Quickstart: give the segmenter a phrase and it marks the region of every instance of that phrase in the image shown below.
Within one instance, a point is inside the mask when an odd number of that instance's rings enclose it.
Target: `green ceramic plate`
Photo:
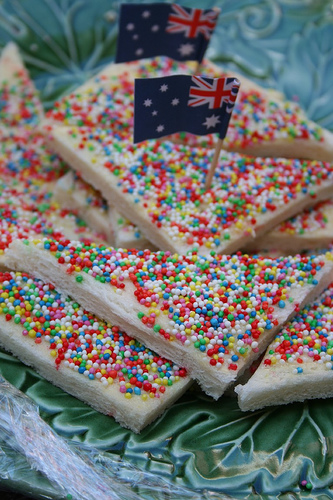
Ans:
[[[216,403],[197,390],[188,393],[158,420],[139,435],[123,429],[110,418],[100,414],[47,382],[9,355],[0,352],[0,372],[5,378],[28,395],[39,405],[42,417],[57,433],[70,439],[102,450],[111,456],[117,456],[175,484],[216,493],[218,497],[289,500],[303,498],[333,499],[333,463],[331,458],[333,442],[333,400],[317,401],[250,413],[241,413],[234,399],[224,396]],[[208,56],[261,82],[283,91],[290,99],[299,99],[311,118],[333,130],[333,5],[331,0],[222,0],[205,2],[205,7],[219,5],[222,9],[219,25],[209,49]],[[113,58],[115,47],[118,3],[105,0],[0,0],[0,47],[10,40],[15,40],[21,48],[27,65],[40,91],[45,106],[49,107],[56,97],[81,83]],[[32,494],[36,497],[57,498],[57,493],[46,479],[29,468],[22,458],[12,454],[10,459],[14,465],[8,478],[2,480],[2,485]],[[148,497],[160,500],[166,496],[157,490]],[[193,0],[183,4],[202,6],[200,0]],[[302,481],[307,481],[307,487],[301,485]]]

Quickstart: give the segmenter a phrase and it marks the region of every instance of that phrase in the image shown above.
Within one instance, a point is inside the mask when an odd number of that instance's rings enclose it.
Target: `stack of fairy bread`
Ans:
[[[217,399],[232,385],[244,410],[310,398],[333,396],[333,365],[333,257],[328,249],[333,238],[332,219],[333,173],[333,135],[307,119],[303,111],[274,90],[266,90],[240,76],[241,88],[210,190],[203,186],[214,152],[215,136],[200,138],[182,133],[133,145],[133,78],[193,73],[193,64],[176,62],[165,57],[124,64],[110,64],[96,77],[56,103],[46,116],[14,44],[4,48],[0,61],[0,133],[1,203],[0,344],[49,380],[137,433],[165,410],[196,380],[206,393]],[[202,74],[215,77],[225,74],[222,69],[205,60],[201,67]],[[259,367],[249,379],[250,366],[266,350]],[[223,398],[215,403],[223,406]]]

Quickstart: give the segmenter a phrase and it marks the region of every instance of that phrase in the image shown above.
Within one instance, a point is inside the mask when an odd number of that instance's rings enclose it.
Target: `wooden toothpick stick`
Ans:
[[[193,71],[193,74],[196,75],[200,73],[201,65],[202,64],[198,61],[196,61],[196,63],[195,67]]]
[[[207,190],[211,188],[213,176],[215,172],[217,165],[219,157],[223,144],[223,139],[219,138],[215,147],[215,150],[213,159],[211,163],[210,168],[206,177],[205,185],[205,189]]]

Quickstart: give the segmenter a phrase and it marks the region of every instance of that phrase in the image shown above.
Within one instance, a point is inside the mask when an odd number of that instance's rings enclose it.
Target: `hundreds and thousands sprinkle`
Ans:
[[[284,100],[271,98],[256,89],[245,90],[241,88],[235,105],[224,144],[227,149],[236,150],[242,150],[254,144],[281,139],[312,139],[316,141],[323,141],[322,129],[308,120],[302,110],[296,103]],[[47,114],[48,118],[68,125],[110,128],[114,132],[132,140],[133,128],[133,107],[134,81],[125,71],[124,74],[116,77],[112,77],[104,75],[97,77],[90,87],[86,86],[82,91],[72,93],[56,103],[54,109]],[[166,58],[160,58],[141,64],[136,77],[156,76],[179,73],[189,73],[192,68],[182,63],[172,63]],[[211,146],[214,144],[214,136],[198,138],[189,134],[180,134],[181,140],[187,142],[192,146],[204,143]],[[212,68],[203,64],[202,73],[211,77],[222,76],[226,73],[221,72],[217,75],[212,72]]]
[[[46,284],[23,273],[0,273],[0,315],[4,316],[7,322],[12,322],[22,328],[22,349],[27,339],[31,339],[37,344],[45,343],[48,347],[56,367],[63,365],[77,372],[89,380],[97,380],[106,386],[117,383],[120,392],[128,399],[139,395],[143,401],[149,398],[159,398],[174,384],[186,375],[186,371],[148,349],[115,326],[105,322],[81,308],[79,304],[57,292],[51,284]]]
[[[321,256],[299,256],[275,259],[253,257],[246,255],[225,256],[213,253],[208,257],[200,257],[194,253],[183,256],[173,255],[168,252],[126,251],[103,247],[90,246],[68,241],[59,242],[44,240],[31,243],[51,253],[60,265],[65,265],[67,273],[76,275],[78,286],[88,274],[102,285],[111,286],[120,294],[130,280],[135,287],[134,296],[143,309],[137,314],[140,321],[159,335],[170,341],[177,341],[200,352],[212,366],[221,367],[224,363],[231,370],[237,370],[241,359],[253,352],[258,352],[258,341],[261,335],[278,325],[277,313],[286,307],[289,302],[293,302],[293,309],[297,311],[299,304],[291,297],[290,292],[309,284],[317,285],[317,274],[325,264]],[[163,315],[167,317],[169,327],[165,327]]]
[[[294,235],[305,235],[326,228],[333,215],[333,203],[332,199],[327,201],[318,203],[317,205],[282,223],[276,228],[279,232]]]
[[[85,223],[78,218],[74,213],[60,207],[56,202],[52,201],[52,193],[47,191],[43,192],[26,192],[19,188],[6,186],[3,182],[0,185],[0,256],[4,254],[12,242],[18,239],[26,239],[30,237],[45,236],[60,239],[70,236],[80,238],[85,241],[91,241],[93,235],[87,229]]]
[[[11,242],[17,239],[25,239],[31,236],[41,235],[56,238],[62,238],[70,236],[84,239],[93,237],[92,233],[88,232],[85,224],[72,212],[62,209],[53,199],[52,190],[52,183],[58,179],[67,171],[67,167],[61,159],[46,148],[43,136],[22,127],[6,134],[2,139],[0,146],[0,173],[1,177],[0,188],[0,256],[4,253]]]
[[[37,126],[40,120],[42,113],[42,106],[40,102],[36,91],[25,69],[21,68],[13,77],[10,81],[1,81],[0,90],[0,118],[1,126],[10,127],[25,127],[32,128]]]
[[[1,178],[8,183],[20,183],[24,188],[29,189],[40,186],[42,187],[45,183],[53,182],[60,178],[68,169],[64,162],[55,154],[46,147],[44,137],[40,134],[23,127],[7,133],[1,138],[0,147],[0,168]]]
[[[167,236],[172,248],[182,252],[192,249],[199,249],[206,252],[213,248],[223,252],[229,243],[250,235],[262,224],[262,216],[267,223],[269,215],[274,216],[280,208],[284,208],[300,195],[308,194],[315,199],[316,191],[323,181],[332,178],[333,164],[315,161],[262,158],[255,158],[233,153],[222,152],[214,177],[212,189],[205,190],[204,181],[212,160],[213,150],[201,148],[191,148],[187,146],[170,142],[149,141],[136,145],[117,139],[116,135],[111,136],[108,129],[100,128],[90,130],[86,127],[69,129],[70,139],[74,148],[79,152],[87,152],[91,165],[103,165],[112,175],[114,183],[131,204],[137,204],[142,208],[151,224]]]
[[[277,336],[267,351],[263,362],[266,367],[278,365],[287,363],[294,367],[294,373],[299,374],[306,373],[307,367],[311,366],[315,363],[320,363],[330,371],[333,367],[333,283],[329,288],[312,304],[305,307],[300,313],[296,315],[292,322],[288,323]]]

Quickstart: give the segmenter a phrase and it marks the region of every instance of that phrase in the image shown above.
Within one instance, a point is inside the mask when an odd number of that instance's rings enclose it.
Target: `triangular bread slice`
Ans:
[[[224,141],[225,149],[255,156],[270,156],[311,159],[325,161],[333,161],[333,134],[307,118],[305,113],[298,104],[286,100],[283,95],[275,90],[263,88],[242,75],[226,70],[206,59],[200,66],[200,74],[211,77],[234,76],[241,80],[241,87],[230,122],[227,136]],[[121,125],[121,133],[127,134],[130,140],[133,134],[133,104],[134,78],[163,76],[177,73],[193,74],[195,69],[193,63],[176,62],[164,57],[123,64],[110,64],[95,77],[55,104],[55,108],[47,114],[48,121],[56,127],[69,125],[76,126],[80,124],[95,127],[111,127],[113,133],[118,133]],[[213,148],[216,142],[216,136],[209,135],[204,138],[182,133],[175,136],[175,140],[187,143],[193,147],[204,143]]]
[[[309,209],[282,223],[274,229],[255,241],[252,246],[247,247],[247,251],[254,250],[258,252],[267,251],[279,252],[279,254],[290,254],[314,250],[319,251],[332,245],[333,241],[333,201],[331,199],[320,203]]]
[[[308,399],[333,397],[333,348],[333,283],[311,304],[304,307],[293,319],[282,328],[268,348],[260,365],[246,384],[236,386],[235,390],[238,394],[239,407],[243,410],[254,410],[272,405],[278,405]]]
[[[332,255],[303,257],[299,256],[277,259],[259,258],[239,254],[232,256],[214,255],[203,257],[196,254],[173,255],[168,252],[125,251],[68,241],[58,242],[45,240],[41,241],[14,241],[7,254],[8,265],[18,270],[25,270],[42,279],[46,279],[74,298],[90,311],[130,332],[133,336],[159,353],[186,368],[190,376],[198,381],[204,391],[217,399],[265,349],[281,326],[332,281],[333,271]]]
[[[148,239],[144,237],[140,231],[137,226],[130,222],[130,220],[122,216],[119,212],[114,206],[110,206],[109,211],[109,216],[114,236],[114,242],[113,246],[117,248],[124,248],[128,249],[133,248],[142,250],[145,249],[156,250],[156,248]]]
[[[234,73],[241,82],[241,88],[231,119],[227,135],[224,141],[224,146],[227,150],[240,152],[253,156],[270,156],[319,160],[333,162],[333,136],[332,132],[320,126],[308,118],[305,112],[298,103],[286,100],[283,94],[268,88],[264,88],[245,77]],[[203,70],[210,76],[216,77],[221,74],[221,67],[207,60],[203,66]]]
[[[34,84],[30,78],[19,53],[17,46],[13,42],[9,42],[4,48],[1,53],[0,60],[0,92],[2,104],[0,112],[0,133],[4,128],[13,127],[23,127],[35,128],[44,116],[43,109],[41,104]]]
[[[86,181],[100,191],[108,203],[115,204],[118,210],[141,230],[142,234],[158,248],[183,253],[196,249],[200,254],[207,255],[213,250],[222,253],[231,253],[242,248],[282,221],[321,200],[329,198],[333,191],[333,164],[312,161],[275,158],[255,158],[222,151],[211,189],[204,190],[205,177],[212,161],[214,150],[207,148],[195,148],[170,142],[148,141],[135,146],[126,140],[119,140],[107,129],[92,129],[88,127],[56,127],[52,133],[52,146],[79,174]]]
[[[129,220],[122,216],[114,206],[109,206],[98,191],[94,189],[91,185],[81,179],[71,170],[57,181],[54,188],[54,198],[65,208],[69,210],[75,210],[86,223],[98,233],[105,235],[104,240],[109,244],[115,247],[120,248],[153,249],[151,242],[142,236],[138,228],[132,224]]]
[[[105,201],[98,191],[77,176],[70,170],[55,183],[53,195],[63,208],[75,211],[79,215],[96,234],[102,234],[104,241],[114,246],[115,241],[112,224],[110,220],[109,209]]]
[[[62,160],[47,148],[44,137],[40,132],[35,130],[38,123],[43,116],[42,107],[34,86],[25,69],[16,46],[12,44],[8,44],[3,51],[0,60],[0,90],[2,105],[0,113],[1,120],[0,171],[1,180],[0,189],[0,232],[1,236],[0,249],[0,264],[3,265],[3,254],[13,239],[52,234],[55,237],[66,237],[101,242],[94,232],[88,230],[78,218],[76,214],[63,209],[54,201],[52,193],[54,182],[69,169]]]
[[[77,164],[70,147],[60,145],[65,134],[61,132],[61,128],[72,124],[74,134],[86,130],[87,134],[83,134],[80,148],[84,149],[84,143],[89,144],[88,159],[90,151],[97,152],[100,148],[100,137],[114,135],[116,139],[119,134],[128,141],[132,141],[133,111],[133,78],[162,75],[178,72],[193,73],[194,67],[192,63],[177,63],[166,58],[157,58],[126,64],[110,64],[96,77],[83,85],[75,92],[56,103],[54,110],[50,111],[44,130],[53,132],[47,135],[51,145],[59,152]],[[239,110],[235,109],[235,123],[231,119],[231,125],[225,143],[227,149],[245,151],[256,155],[261,151],[263,155],[269,154],[332,160],[331,141],[331,134],[306,119],[304,113],[293,103],[286,102],[281,94],[275,91],[263,88],[243,77],[239,76],[242,80],[242,89],[239,96]],[[159,238],[159,231],[145,228],[146,223],[132,208],[127,210],[117,198],[113,200],[114,193],[104,188],[109,204],[116,203],[122,214],[132,222],[139,225],[138,230],[157,247],[184,252],[193,247],[179,246],[170,246],[171,238]],[[200,138],[182,134],[176,140],[188,142],[191,147],[204,143],[211,147],[215,144],[213,137]],[[209,61],[203,61],[202,71],[210,76],[222,76],[223,70]],[[247,237],[244,242],[245,246],[253,239],[255,230],[259,236],[267,229],[256,227],[247,227],[244,232]],[[220,252],[231,252],[239,248],[239,244],[234,245],[228,235],[222,235],[229,239],[217,248]],[[102,182],[94,181],[85,171],[85,178],[100,190]],[[105,156],[109,154],[111,140],[103,143]],[[220,240],[211,236],[211,241],[207,243],[209,248],[215,249],[214,239]],[[261,135],[258,120],[259,114],[261,124],[266,133]],[[271,227],[277,223],[277,218],[267,222]],[[115,243],[120,246],[127,245],[126,239]],[[136,244],[143,248],[146,243],[139,240]],[[242,122],[246,119],[246,135],[244,132]],[[91,161],[96,162],[95,154]],[[79,125],[79,129],[74,128]]]
[[[30,237],[37,237],[48,236],[56,239],[71,238],[80,239],[83,241],[93,241],[102,244],[103,240],[96,235],[93,231],[89,230],[83,222],[77,216],[74,212],[61,208],[59,204],[52,199],[52,191],[45,189],[32,189],[28,192],[19,185],[13,186],[1,180],[0,187],[0,266],[5,266],[5,254],[11,242],[17,239],[26,239]]]
[[[116,327],[101,320],[83,309],[77,302],[58,292],[52,286],[23,273],[0,273],[0,346],[12,353],[27,365],[31,366],[46,379],[65,391],[87,403],[97,410],[113,417],[123,426],[137,432],[154,420],[188,388],[192,382],[184,370],[153,352]]]

